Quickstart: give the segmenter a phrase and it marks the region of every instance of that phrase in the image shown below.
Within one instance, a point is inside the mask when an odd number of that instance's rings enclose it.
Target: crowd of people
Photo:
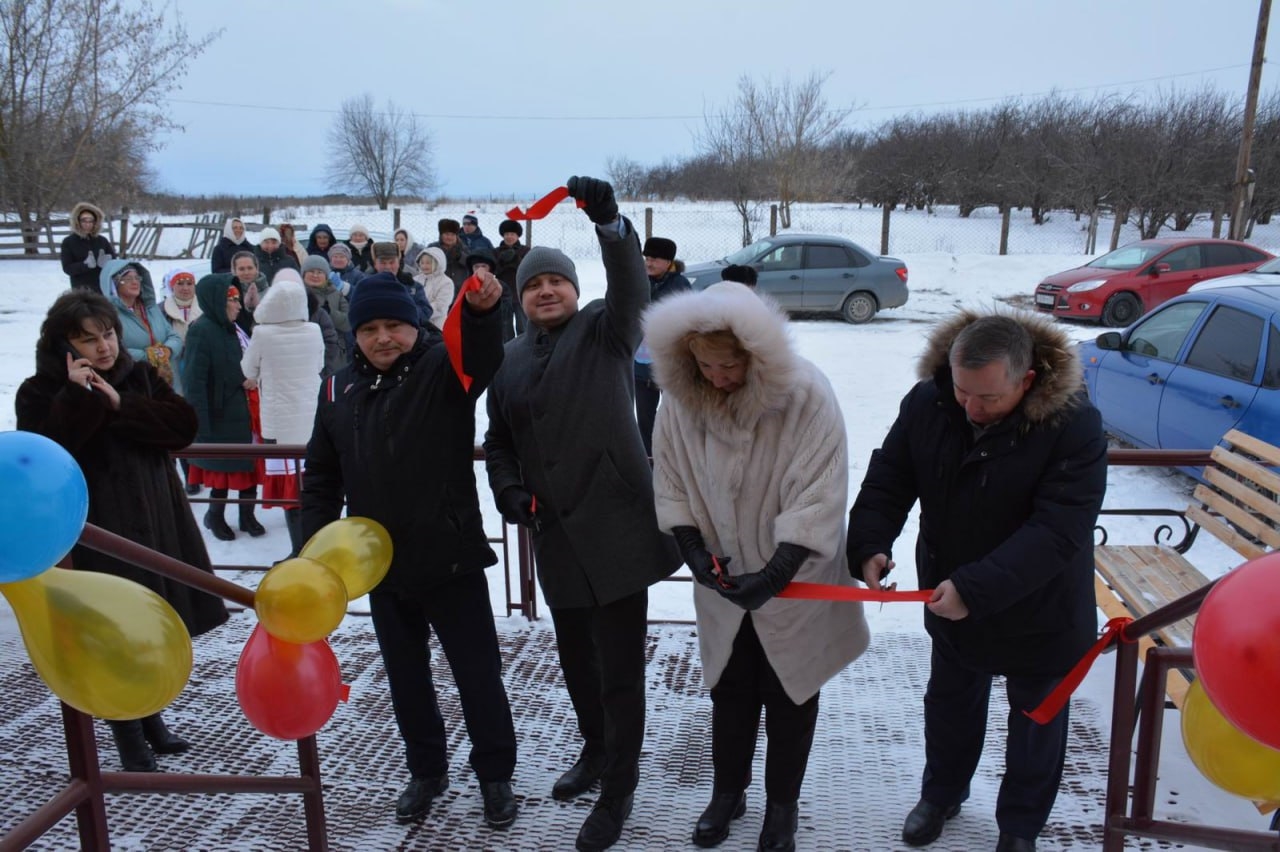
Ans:
[[[863,654],[871,638],[859,601],[779,598],[792,581],[891,590],[892,549],[915,503],[922,510],[915,557],[920,588],[933,590],[923,618],[933,644],[924,715],[925,773],[900,837],[912,847],[933,843],[964,802],[983,747],[992,677],[1003,675],[1010,705],[1006,768],[997,803],[998,852],[1032,850],[1053,806],[1065,763],[1068,709],[1043,726],[1023,715],[1053,690],[1095,637],[1091,532],[1105,491],[1106,448],[1097,411],[1088,403],[1073,346],[1049,321],[1017,313],[961,313],[933,330],[912,387],[849,508],[847,432],[838,399],[823,372],[794,349],[785,313],[755,289],[754,268],[726,266],[722,283],[692,291],[671,238],[640,239],[604,180],[571,177],[567,188],[594,226],[606,274],[605,298],[582,304],[576,264],[557,248],[522,246],[519,222],[503,221],[495,247],[472,214],[439,222],[439,240],[424,247],[405,229],[378,243],[358,224],[345,242],[318,224],[302,246],[291,227],[263,228],[250,246],[243,221],[229,219],[208,276],[171,273],[160,305],[145,266],[116,258],[93,205],[77,205],[62,261],[73,287],[51,307],[37,347],[36,372],[18,391],[18,425],[58,439],[79,459],[91,487],[90,520],[209,571],[186,493],[211,488],[204,524],[217,539],[234,539],[224,508],[236,501],[239,531],[261,536],[253,500],[285,506],[291,552],[345,511],[379,520],[396,544],[389,573],[368,599],[410,777],[394,806],[398,822],[420,821],[449,784],[448,737],[431,672],[431,634],[451,666],[489,827],[513,824],[518,744],[484,572],[498,560],[483,529],[473,458],[476,401],[486,394],[485,464],[490,491],[505,521],[528,528],[581,744],[550,792],[560,802],[600,791],[575,840],[577,850],[606,850],[621,838],[642,776],[648,589],[684,564],[691,570],[703,675],[711,697],[712,796],[690,835],[700,848],[721,844],[745,812],[762,717],[767,740],[760,850],[794,850],[801,791],[818,720],[820,688]],[[221,602],[126,565],[76,550],[74,566],[136,578],[173,600],[194,635],[226,620]],[[261,464],[234,458],[192,459],[184,489],[167,454],[192,442],[308,444],[304,464]],[[155,769],[155,756],[188,747],[156,717],[112,726],[126,769]]]

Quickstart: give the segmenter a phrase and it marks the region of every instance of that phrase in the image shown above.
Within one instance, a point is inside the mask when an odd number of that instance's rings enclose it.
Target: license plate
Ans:
[[[1055,303],[1055,297],[1051,294],[1036,294],[1035,299],[1036,304],[1052,307]]]

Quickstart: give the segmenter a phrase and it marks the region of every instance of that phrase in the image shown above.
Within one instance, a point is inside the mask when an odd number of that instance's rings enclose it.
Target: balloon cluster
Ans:
[[[1223,790],[1256,800],[1280,801],[1280,700],[1280,551],[1247,562],[1221,579],[1206,597],[1197,616],[1192,645],[1197,677],[1190,690],[1182,714],[1182,736],[1189,756],[1204,775]]]
[[[342,621],[348,602],[368,593],[387,574],[392,558],[392,545],[387,531],[374,520],[352,516],[325,525],[300,551],[298,557],[278,563],[265,575],[255,594],[255,607],[259,620],[239,659],[236,677],[237,697],[247,719],[263,734],[292,741],[310,736],[323,727],[345,695],[337,660],[326,638]]]
[[[170,703],[183,690],[192,669],[191,638],[177,613],[160,595],[136,583],[108,574],[50,568],[69,553],[83,529],[88,513],[88,490],[82,471],[68,452],[57,443],[33,432],[0,432],[0,591],[11,604],[33,667],[56,696],[82,712],[113,720],[135,719],[155,713]]]

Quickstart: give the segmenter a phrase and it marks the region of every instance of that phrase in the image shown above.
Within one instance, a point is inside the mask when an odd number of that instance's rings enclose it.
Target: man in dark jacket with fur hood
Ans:
[[[1044,700],[1097,637],[1093,584],[1093,530],[1105,491],[1107,460],[1100,416],[1084,395],[1082,373],[1072,342],[1047,319],[1024,315],[980,315],[966,312],[934,330],[920,367],[921,381],[908,393],[882,447],[875,452],[851,512],[847,544],[850,571],[876,589],[892,569],[891,548],[917,499],[921,507],[916,559],[919,588],[935,590],[923,618],[933,641],[930,678],[925,697],[925,765],[920,799],[904,823],[903,841],[917,847],[934,841],[965,799],[983,748],[992,675],[1004,675],[1010,705],[1007,766],[997,801],[998,852],[1032,850],[1053,806],[1063,769],[1068,728],[1068,708],[1043,727],[1023,715]]]
[[[393,561],[385,579],[369,594],[370,608],[412,779],[397,801],[396,816],[401,823],[420,820],[448,785],[447,738],[432,679],[428,639],[434,631],[454,675],[471,743],[470,762],[480,783],[486,823],[498,829],[512,824],[518,811],[510,783],[516,759],[516,743],[511,713],[501,676],[501,661],[484,569],[498,562],[483,530],[473,469],[474,403],[489,384],[503,359],[498,307],[502,284],[489,274],[478,291],[468,292],[461,305],[461,375],[454,372],[444,340],[432,327],[421,328],[419,311],[406,289],[393,277],[376,275],[361,281],[350,300],[348,316],[356,341],[354,360],[323,383],[308,452],[302,494],[303,541],[341,515],[345,493],[350,515],[371,517],[387,528],[394,545]]]
[[[71,233],[61,242],[61,263],[64,273],[68,275],[72,288],[99,292],[100,271],[105,262],[116,257],[111,241],[101,233],[104,215],[101,209],[87,202],[79,202],[73,208],[71,214]]]
[[[632,404],[632,360],[642,335],[640,317],[650,298],[638,240],[631,224],[619,216],[611,185],[598,179],[573,177],[567,182],[570,195],[584,203],[584,212],[595,223],[607,279],[606,297],[580,308],[576,267],[562,252],[542,246],[531,249],[518,268],[517,285],[529,323],[524,333],[507,344],[505,364],[488,393],[489,426],[484,443],[489,480],[504,519],[532,527],[538,576],[553,619],[561,665],[585,745],[578,760],[553,786],[553,798],[569,801],[585,793],[598,778],[602,793],[578,834],[575,847],[582,852],[606,849],[616,842],[631,811],[644,733],[647,587],[674,572],[680,563],[673,541],[658,531],[651,472],[635,421]]]

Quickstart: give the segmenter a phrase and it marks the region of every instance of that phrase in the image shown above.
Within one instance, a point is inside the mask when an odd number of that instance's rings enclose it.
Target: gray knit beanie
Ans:
[[[317,255],[310,255],[305,259],[301,265],[301,270],[304,275],[307,271],[317,270],[322,271],[327,277],[331,271],[329,263],[323,256]]]
[[[523,292],[526,283],[536,276],[547,273],[554,273],[570,281],[576,292],[581,294],[575,266],[568,256],[556,249],[542,246],[538,246],[531,249],[520,263],[516,275],[516,290],[518,294]]]

